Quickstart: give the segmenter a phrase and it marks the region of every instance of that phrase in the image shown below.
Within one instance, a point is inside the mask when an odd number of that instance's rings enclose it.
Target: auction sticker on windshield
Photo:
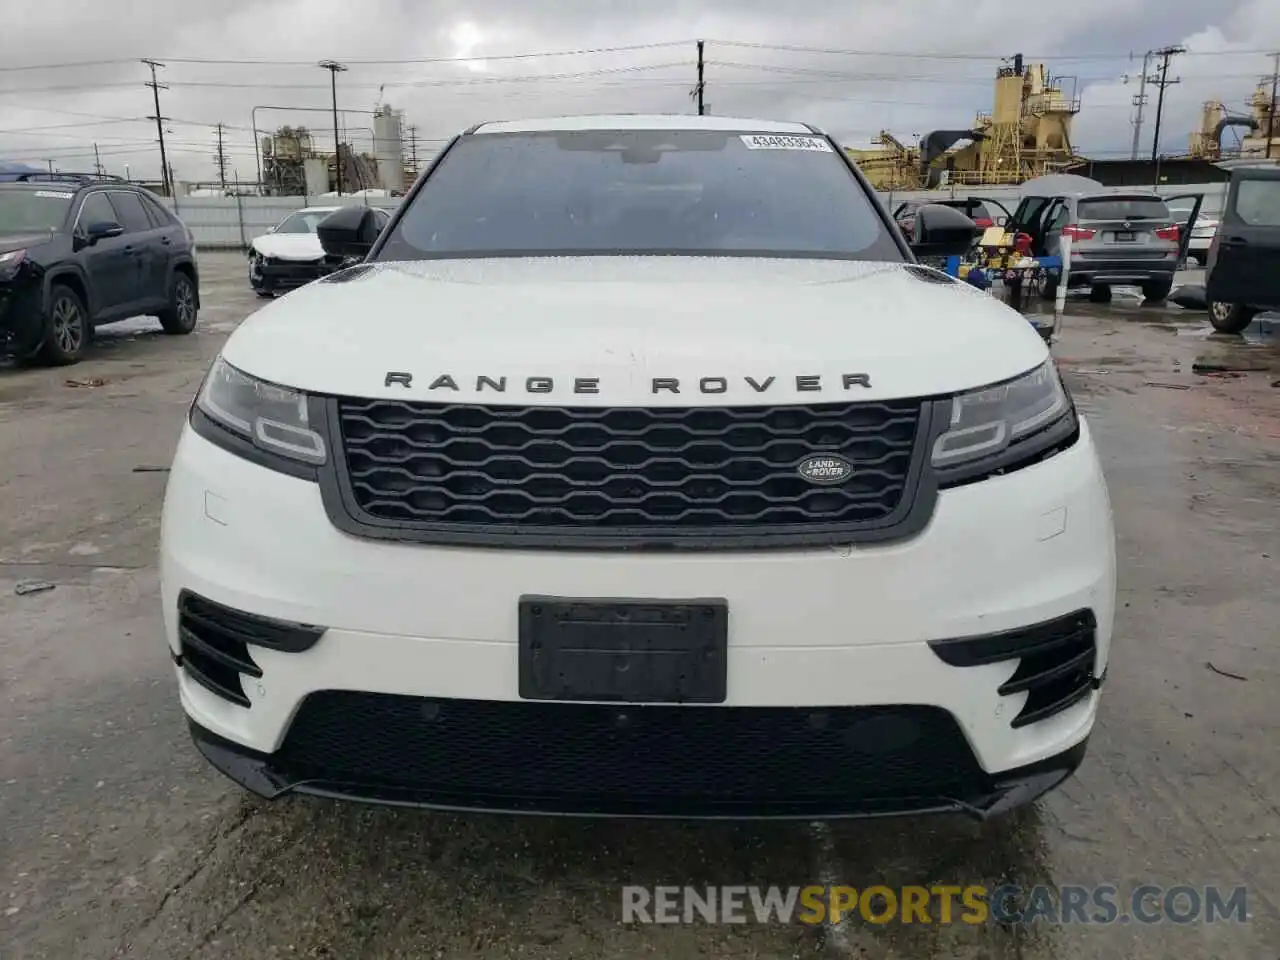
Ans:
[[[750,149],[794,150],[805,151],[832,152],[830,144],[824,139],[820,137],[813,137],[766,134],[741,135],[742,142]]]
[[[74,199],[74,193],[46,191],[36,191],[35,196],[39,198],[62,199]]]

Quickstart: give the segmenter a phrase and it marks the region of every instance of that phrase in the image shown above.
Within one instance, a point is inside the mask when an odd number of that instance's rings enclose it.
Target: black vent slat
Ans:
[[[1036,707],[1029,709],[1034,699],[1028,699],[1028,704],[1010,724],[1015,729],[1035,723],[1062,712],[1089,696],[1095,687],[1087,676],[1083,681],[1048,702],[1036,702]]]
[[[713,534],[742,528],[786,530],[812,524],[854,529],[891,522],[908,500],[922,412],[919,400],[764,407],[622,408],[497,407],[390,400],[340,399],[336,407],[352,506],[374,522],[426,526],[535,528],[588,537],[634,531],[638,537],[655,530]],[[816,453],[847,458],[854,470],[847,482],[822,487],[799,475],[798,464]]]
[[[221,649],[213,643],[204,641],[199,634],[187,625],[182,625],[180,629],[181,642],[203,656],[215,661],[231,670],[256,678],[262,677],[262,670],[246,655],[241,658],[233,645],[228,644],[226,649]],[[188,623],[195,622],[193,617]]]
[[[220,682],[202,668],[199,659],[185,655],[182,659],[182,668],[188,676],[214,694],[239,706],[247,707],[251,705],[237,679],[237,683],[235,687]]]
[[[953,798],[969,796],[984,777],[955,719],[943,709],[921,706],[804,708],[622,706],[430,699],[346,691],[323,691],[306,697],[272,763],[290,777],[422,790],[462,806],[543,802],[550,808],[609,812],[623,806],[701,805],[828,803],[832,808],[890,798]]]
[[[1085,668],[1091,667],[1096,655],[1091,642],[1086,648],[1066,661],[1054,664],[1036,672],[1021,676],[1021,669],[1008,681],[997,690],[1000,695],[1009,695],[1044,686],[1053,681]]]

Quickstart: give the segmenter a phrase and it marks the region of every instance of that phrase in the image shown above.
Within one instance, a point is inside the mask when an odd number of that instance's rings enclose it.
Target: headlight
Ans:
[[[310,427],[308,412],[308,398],[304,393],[257,379],[235,368],[219,357],[211,367],[196,399],[195,408],[219,427],[260,451],[298,463],[316,466],[326,462],[326,445],[322,436]]]
[[[15,275],[25,259],[26,251],[23,249],[2,253],[0,253],[0,278],[9,278]]]
[[[1073,436],[1077,427],[1073,407],[1051,359],[1033,371],[1007,382],[957,396],[942,404],[948,418],[943,432],[934,443],[931,454],[933,466],[945,477],[969,465],[981,464],[991,473],[1033,457]]]

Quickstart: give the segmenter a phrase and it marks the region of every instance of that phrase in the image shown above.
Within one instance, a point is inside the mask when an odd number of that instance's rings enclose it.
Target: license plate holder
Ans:
[[[524,700],[601,701],[644,703],[722,703],[726,700],[727,670],[728,606],[724,599],[587,599],[523,595],[519,601],[519,694]]]

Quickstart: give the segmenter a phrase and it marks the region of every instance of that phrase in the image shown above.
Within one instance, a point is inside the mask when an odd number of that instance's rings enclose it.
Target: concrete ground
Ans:
[[[103,331],[88,361],[69,369],[0,369],[0,891],[0,956],[6,960],[282,958],[810,958],[1209,958],[1280,958],[1280,531],[1280,344],[1258,332],[1244,339],[1209,336],[1204,317],[1117,301],[1110,309],[1073,304],[1056,354],[1097,434],[1111,486],[1119,537],[1120,601],[1113,659],[1091,751],[1077,776],[1031,809],[981,827],[960,818],[777,826],[675,825],[447,816],[300,800],[258,803],[209,769],[189,744],[161,631],[155,554],[165,467],[200,375],[236,322],[260,304],[247,289],[241,257],[206,254],[203,322],[191,338],[165,338],[151,319]],[[871,925],[858,919],[829,929],[796,926],[620,926],[622,884],[803,884],[822,880],[852,884],[1137,884],[1247,886],[1248,923],[1083,926]],[[53,590],[19,595],[14,588],[31,579],[52,583]]]

